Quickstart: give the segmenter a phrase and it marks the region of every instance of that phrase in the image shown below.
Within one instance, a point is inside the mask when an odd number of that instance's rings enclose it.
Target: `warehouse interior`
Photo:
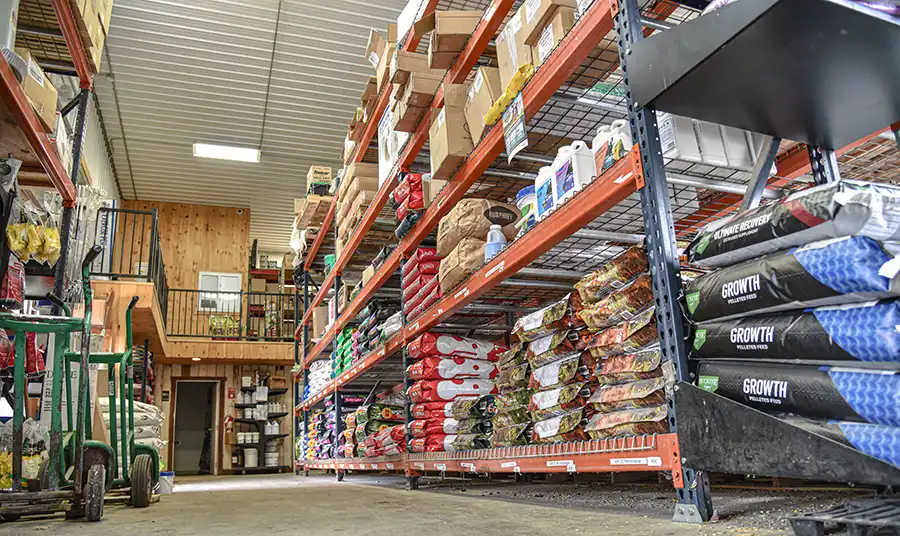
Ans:
[[[896,0],[290,0],[7,0],[0,3],[0,102],[0,207],[5,224],[0,277],[0,535],[51,529],[61,534],[150,533],[377,533],[407,525],[438,534],[583,532],[589,534],[900,534],[900,110],[900,3]]]

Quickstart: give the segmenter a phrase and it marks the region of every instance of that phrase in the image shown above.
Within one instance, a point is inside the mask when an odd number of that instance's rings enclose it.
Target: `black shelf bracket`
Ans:
[[[633,98],[629,81],[628,61],[633,45],[644,39],[638,0],[613,0],[615,29],[617,33],[620,64],[623,72],[630,123],[634,141],[640,148],[645,185],[640,191],[650,269],[656,306],[656,316],[662,355],[675,365],[679,381],[690,381],[690,376],[683,318],[679,303],[681,291],[679,257],[676,246],[673,221],[655,111],[648,107],[641,107]],[[677,501],[673,521],[698,523],[709,520],[713,514],[709,482],[706,473],[683,467],[684,487],[677,489]],[[679,432],[674,403],[670,399],[669,420],[671,432]]]

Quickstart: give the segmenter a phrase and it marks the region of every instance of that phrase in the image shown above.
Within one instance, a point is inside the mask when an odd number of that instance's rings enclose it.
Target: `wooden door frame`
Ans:
[[[170,380],[171,392],[169,411],[169,434],[168,457],[172,470],[174,470],[175,424],[176,413],[177,387],[179,381],[197,383],[212,382],[217,384],[218,404],[218,414],[213,417],[213,428],[217,431],[215,440],[216,444],[215,457],[211,472],[214,476],[222,474],[222,463],[224,436],[223,431],[216,419],[220,421],[224,419],[224,406],[226,377],[210,376],[171,376]]]

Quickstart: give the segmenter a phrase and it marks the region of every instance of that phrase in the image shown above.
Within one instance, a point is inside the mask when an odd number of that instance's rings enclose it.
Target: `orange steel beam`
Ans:
[[[715,202],[698,210],[675,223],[676,232],[680,236],[700,229],[715,220],[737,211],[740,207],[743,196],[735,194],[722,194]],[[805,145],[801,144],[790,149],[776,158],[776,166],[778,170],[778,176],[771,178],[768,182],[767,187],[782,187],[789,183],[793,180],[810,172],[811,168]],[[891,131],[889,128],[877,131],[835,151],[838,157],[886,132]]]
[[[30,145],[32,150],[48,176],[51,183],[61,196],[65,206],[74,206],[76,195],[76,190],[54,147],[27,99],[9,64],[5,59],[0,62],[0,99],[17,126]]]
[[[541,255],[643,186],[643,173],[641,165],[639,148],[635,146],[630,153],[564,205],[526,234],[512,243],[492,260],[473,274],[467,281],[452,294],[446,295],[414,321],[408,324],[404,330],[405,339],[411,340],[430,329],[528,265]]]
[[[93,72],[88,62],[86,52],[75,21],[75,16],[71,7],[73,3],[68,0],[51,0],[54,8],[60,29],[66,42],[66,45],[79,78],[81,89],[91,89],[93,76]]]
[[[550,98],[613,27],[611,7],[607,1],[596,1],[567,35],[551,56],[537,71],[522,92],[526,120],[531,118]],[[502,126],[499,122],[489,130],[452,179],[443,189],[413,228],[401,242],[400,249],[409,256],[437,225],[440,219],[464,196],[468,189],[487,169],[504,149]]]

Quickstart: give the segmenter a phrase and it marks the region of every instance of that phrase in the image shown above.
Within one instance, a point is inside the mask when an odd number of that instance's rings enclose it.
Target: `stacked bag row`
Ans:
[[[900,325],[900,187],[844,180],[807,189],[761,207],[735,214],[702,230],[686,251],[693,265],[717,270],[690,281],[685,290],[686,310],[694,325],[692,357],[699,360],[699,387],[775,415],[900,467]]]
[[[416,382],[408,389],[412,417],[416,418],[409,423],[410,452],[441,452],[486,448],[490,447],[491,418],[495,411],[492,395],[497,394],[494,381],[498,373],[496,363],[507,348],[496,343],[437,333],[425,333],[407,345],[407,353],[414,362],[407,369],[407,376]]]
[[[400,304],[398,300],[380,299],[372,299],[357,315],[356,319],[359,324],[356,338],[351,347],[351,365],[356,363],[370,353],[374,351],[383,343],[385,330],[390,331],[395,324],[399,328],[399,318]]]
[[[391,193],[389,200],[389,206],[394,209],[398,225],[395,231],[396,238],[401,239],[405,236],[418,220],[447,181],[431,180],[431,175],[416,173],[401,173],[397,186]]]
[[[341,394],[341,415],[338,417],[342,425],[341,430],[344,430],[338,436],[337,440],[336,457],[340,458],[347,457],[353,457],[353,449],[355,449],[356,442],[351,430],[349,435],[348,432],[347,422],[353,419],[357,410],[364,402],[364,397],[356,395],[347,395]]]
[[[354,432],[357,443],[356,457],[377,457],[398,455],[406,452],[404,425],[404,406],[405,402],[401,395],[392,395],[375,403],[362,406],[355,413],[355,421],[356,427]]]
[[[326,387],[332,377],[332,365],[329,361],[323,360],[318,360],[310,364],[307,378],[307,382],[304,387],[303,396],[303,401],[314,397]]]
[[[357,332],[357,328],[347,327],[337,334],[335,345],[336,343],[335,351],[332,356],[332,378],[336,378],[352,366],[353,360],[353,348],[354,336]]]
[[[436,248],[420,247],[402,267],[401,274],[401,283],[403,295],[404,311],[409,322],[420,316],[429,307],[438,301],[443,296],[439,283],[438,275],[442,257],[438,256]]]

